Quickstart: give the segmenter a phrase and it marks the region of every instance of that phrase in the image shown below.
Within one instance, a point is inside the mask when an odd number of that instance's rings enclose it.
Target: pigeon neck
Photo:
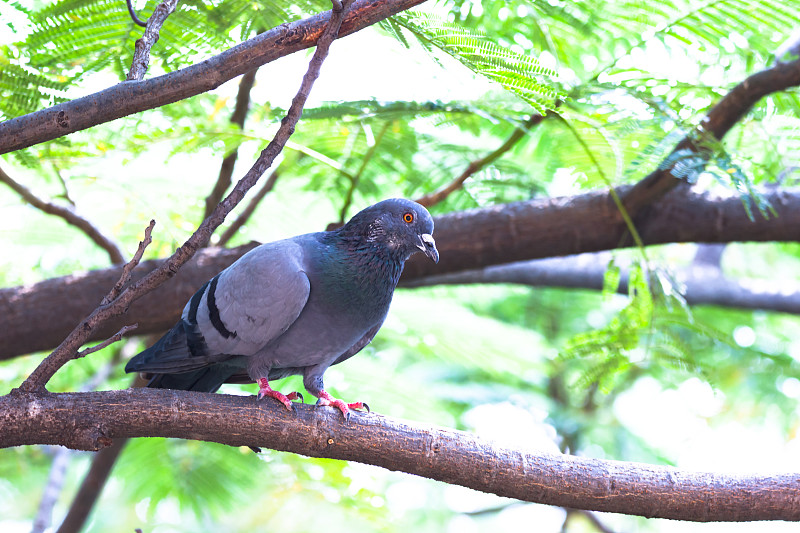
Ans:
[[[362,283],[378,286],[391,290],[396,286],[403,269],[405,258],[401,253],[381,242],[369,241],[360,236],[333,232],[330,236],[334,241],[335,256],[345,264],[353,265]]]

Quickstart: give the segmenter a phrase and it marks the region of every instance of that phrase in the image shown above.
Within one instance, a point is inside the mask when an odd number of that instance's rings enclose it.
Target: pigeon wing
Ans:
[[[249,252],[212,280],[198,308],[197,317],[198,326],[211,352],[241,355],[252,355],[287,330],[295,321],[308,301],[310,289],[310,282],[304,267],[305,256],[301,239],[288,239],[262,245]]]

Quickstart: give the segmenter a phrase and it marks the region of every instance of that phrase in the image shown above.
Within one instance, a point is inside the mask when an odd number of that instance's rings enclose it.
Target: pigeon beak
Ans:
[[[436,247],[435,241],[431,235],[426,233],[419,235],[420,239],[420,244],[417,245],[420,250],[435,263],[438,263],[439,259],[439,253]]]

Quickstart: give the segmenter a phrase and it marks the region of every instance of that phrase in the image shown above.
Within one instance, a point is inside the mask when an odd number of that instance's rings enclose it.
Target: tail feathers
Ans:
[[[153,374],[151,379],[147,386],[151,388],[157,388],[205,392],[216,392],[220,387],[232,375],[233,370],[225,365],[215,365],[193,371],[179,373],[157,374]]]
[[[174,373],[187,372],[205,367],[212,364],[230,359],[231,355],[210,353],[204,339],[195,326],[182,320],[169,331],[154,344],[131,359],[125,367],[126,372]]]
[[[125,367],[126,372],[141,372],[152,375],[148,387],[213,392],[217,390],[238,368],[229,365],[219,364],[234,357],[228,354],[218,354],[210,353],[204,339],[197,326],[182,320],[154,344],[131,359]]]

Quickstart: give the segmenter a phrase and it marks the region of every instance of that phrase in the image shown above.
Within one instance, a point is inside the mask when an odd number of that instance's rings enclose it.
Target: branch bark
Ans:
[[[501,447],[468,433],[390,419],[376,414],[356,413],[346,425],[337,411],[298,403],[291,413],[276,403],[258,403],[251,397],[166,390],[132,389],[84,393],[27,393],[17,390],[0,399],[0,447],[36,444],[58,444],[80,449],[98,450],[110,445],[114,439],[148,436],[198,439],[236,446],[258,446],[305,455],[362,462],[517,499],[572,508],[695,521],[800,520],[800,474],[734,475],[684,471],[676,468],[545,453]]]
[[[177,6],[178,0],[163,0],[156,8],[145,24],[145,30],[141,38],[137,39],[135,43],[135,49],[131,67],[125,81],[137,81],[143,79],[149,65],[150,55],[150,51],[152,47],[159,39],[160,28],[162,27],[168,16],[174,12]],[[130,14],[134,21],[138,21],[138,17],[136,17],[129,0],[128,6]]]
[[[608,193],[598,192],[563,198],[534,200],[460,212],[437,217],[435,235],[441,256],[439,266],[412,259],[406,266],[402,279],[403,283],[424,277],[526,260],[620,248],[627,230]],[[779,215],[770,219],[749,220],[738,195],[722,197],[680,189],[672,192],[659,202],[659,207],[640,220],[639,229],[646,245],[676,242],[795,241],[800,233],[800,189],[761,191]],[[119,276],[120,266],[82,274],[47,280],[32,286],[0,289],[0,360],[51,347],[61,341],[74,325],[74,316],[85,316]],[[138,323],[137,335],[164,331],[176,322],[182,308],[197,288],[257,244],[253,243],[231,250],[205,249],[177,275],[172,283],[132,304],[124,319],[109,320],[89,338],[100,341],[112,335],[127,323]],[[141,264],[134,273],[134,284],[155,269],[164,268],[165,260],[151,260]]]
[[[330,19],[330,13],[326,12],[305,19],[276,27],[200,63],[160,76],[141,81],[124,82],[90,95],[0,123],[0,154],[11,152],[142,111],[155,108],[212,90],[225,82],[279,58],[315,45]],[[338,35],[345,36],[370,26],[395,14],[420,4],[426,0],[359,0],[353,3]]]

